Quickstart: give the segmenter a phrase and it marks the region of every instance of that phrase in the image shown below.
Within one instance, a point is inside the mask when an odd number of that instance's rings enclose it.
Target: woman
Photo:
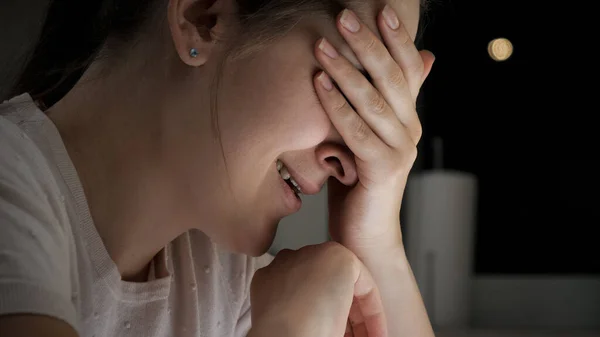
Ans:
[[[343,336],[345,331],[356,336],[432,336],[432,330],[403,250],[398,216],[407,175],[414,160],[421,132],[414,99],[433,64],[433,54],[414,47],[420,8],[418,0],[377,1],[197,0],[141,0],[137,1],[54,2],[50,8],[42,39],[23,75],[17,96],[1,106],[0,177],[0,330],[10,336]],[[265,253],[272,242],[278,221],[302,207],[298,194],[316,194],[328,179],[330,184],[330,231],[335,242],[279,253],[272,264]]]

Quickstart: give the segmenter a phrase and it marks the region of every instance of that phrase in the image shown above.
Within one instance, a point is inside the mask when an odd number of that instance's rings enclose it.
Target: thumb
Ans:
[[[424,82],[430,73],[434,62],[435,61],[435,57],[433,53],[427,50],[421,50],[419,52],[423,60],[424,66],[424,70],[421,82],[421,84]]]
[[[356,257],[359,268],[359,273],[354,288],[354,300],[350,312],[350,321],[351,329],[355,337],[387,337],[387,325],[383,306],[379,291],[375,282],[370,273],[363,263]]]

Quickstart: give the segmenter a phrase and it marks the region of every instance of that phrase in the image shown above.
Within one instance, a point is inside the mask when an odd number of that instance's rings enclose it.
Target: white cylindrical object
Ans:
[[[473,261],[473,242],[477,201],[477,180],[474,175],[455,171],[437,170],[432,172],[411,175],[407,188],[406,205],[403,210],[406,214],[405,222],[407,254],[433,325],[440,328],[465,327],[469,324],[470,314],[470,304],[471,280]]]

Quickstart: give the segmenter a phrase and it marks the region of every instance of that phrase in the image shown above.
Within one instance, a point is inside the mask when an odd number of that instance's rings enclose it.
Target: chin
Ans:
[[[258,257],[267,253],[275,238],[277,230],[278,222],[257,228],[251,233],[246,232],[243,238],[241,236],[237,252],[254,257]]]

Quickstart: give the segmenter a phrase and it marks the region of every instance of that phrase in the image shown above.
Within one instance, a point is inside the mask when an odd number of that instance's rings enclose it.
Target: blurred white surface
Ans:
[[[326,186],[316,195],[308,196],[302,196],[303,205],[299,212],[283,219],[280,223],[275,240],[269,252],[275,255],[278,251],[285,248],[292,249],[297,249],[303,246],[320,243],[328,241],[327,218],[327,189]]]
[[[473,262],[473,241],[476,219],[477,193],[477,178],[470,173],[448,170],[435,170],[411,175],[405,196],[407,206],[402,208],[407,215],[403,226],[409,230],[405,233],[407,254],[432,322],[438,326],[459,328],[468,326],[470,319],[470,303]]]

